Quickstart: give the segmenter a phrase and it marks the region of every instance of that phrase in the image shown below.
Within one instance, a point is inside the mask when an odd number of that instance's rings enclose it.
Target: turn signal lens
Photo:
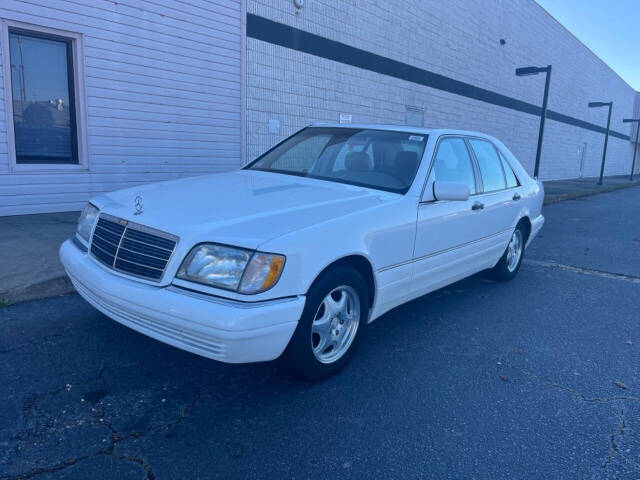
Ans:
[[[246,268],[238,292],[246,294],[252,294],[264,292],[274,286],[280,278],[285,262],[285,257],[280,255],[259,253],[255,253]]]

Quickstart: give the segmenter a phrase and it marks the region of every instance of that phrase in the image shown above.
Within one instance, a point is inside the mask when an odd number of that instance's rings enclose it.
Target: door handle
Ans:
[[[484,204],[478,201],[476,201],[472,206],[472,210],[480,210],[484,209]]]
[[[520,194],[516,192],[513,196],[513,200],[515,201],[519,201],[521,198]]]

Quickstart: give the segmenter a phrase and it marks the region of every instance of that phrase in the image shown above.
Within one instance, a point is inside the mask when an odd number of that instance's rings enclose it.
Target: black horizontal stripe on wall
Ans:
[[[247,14],[247,36],[256,39],[316,56],[400,79],[421,85],[532,115],[541,116],[541,107],[533,104],[423,69],[354,47],[252,14]],[[606,128],[548,109],[546,118],[599,133],[606,133]],[[611,130],[609,135],[628,141],[630,136]]]

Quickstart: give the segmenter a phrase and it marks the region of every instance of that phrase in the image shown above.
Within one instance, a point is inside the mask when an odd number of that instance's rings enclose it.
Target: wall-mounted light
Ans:
[[[300,9],[304,7],[305,0],[293,0],[294,6],[298,9]]]

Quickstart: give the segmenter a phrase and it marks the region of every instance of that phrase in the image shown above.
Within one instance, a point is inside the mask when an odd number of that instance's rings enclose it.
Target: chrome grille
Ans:
[[[160,280],[175,248],[178,238],[170,234],[105,214],[101,214],[95,227],[92,238],[90,251],[93,256],[102,263],[115,270],[135,276],[156,281]]]

